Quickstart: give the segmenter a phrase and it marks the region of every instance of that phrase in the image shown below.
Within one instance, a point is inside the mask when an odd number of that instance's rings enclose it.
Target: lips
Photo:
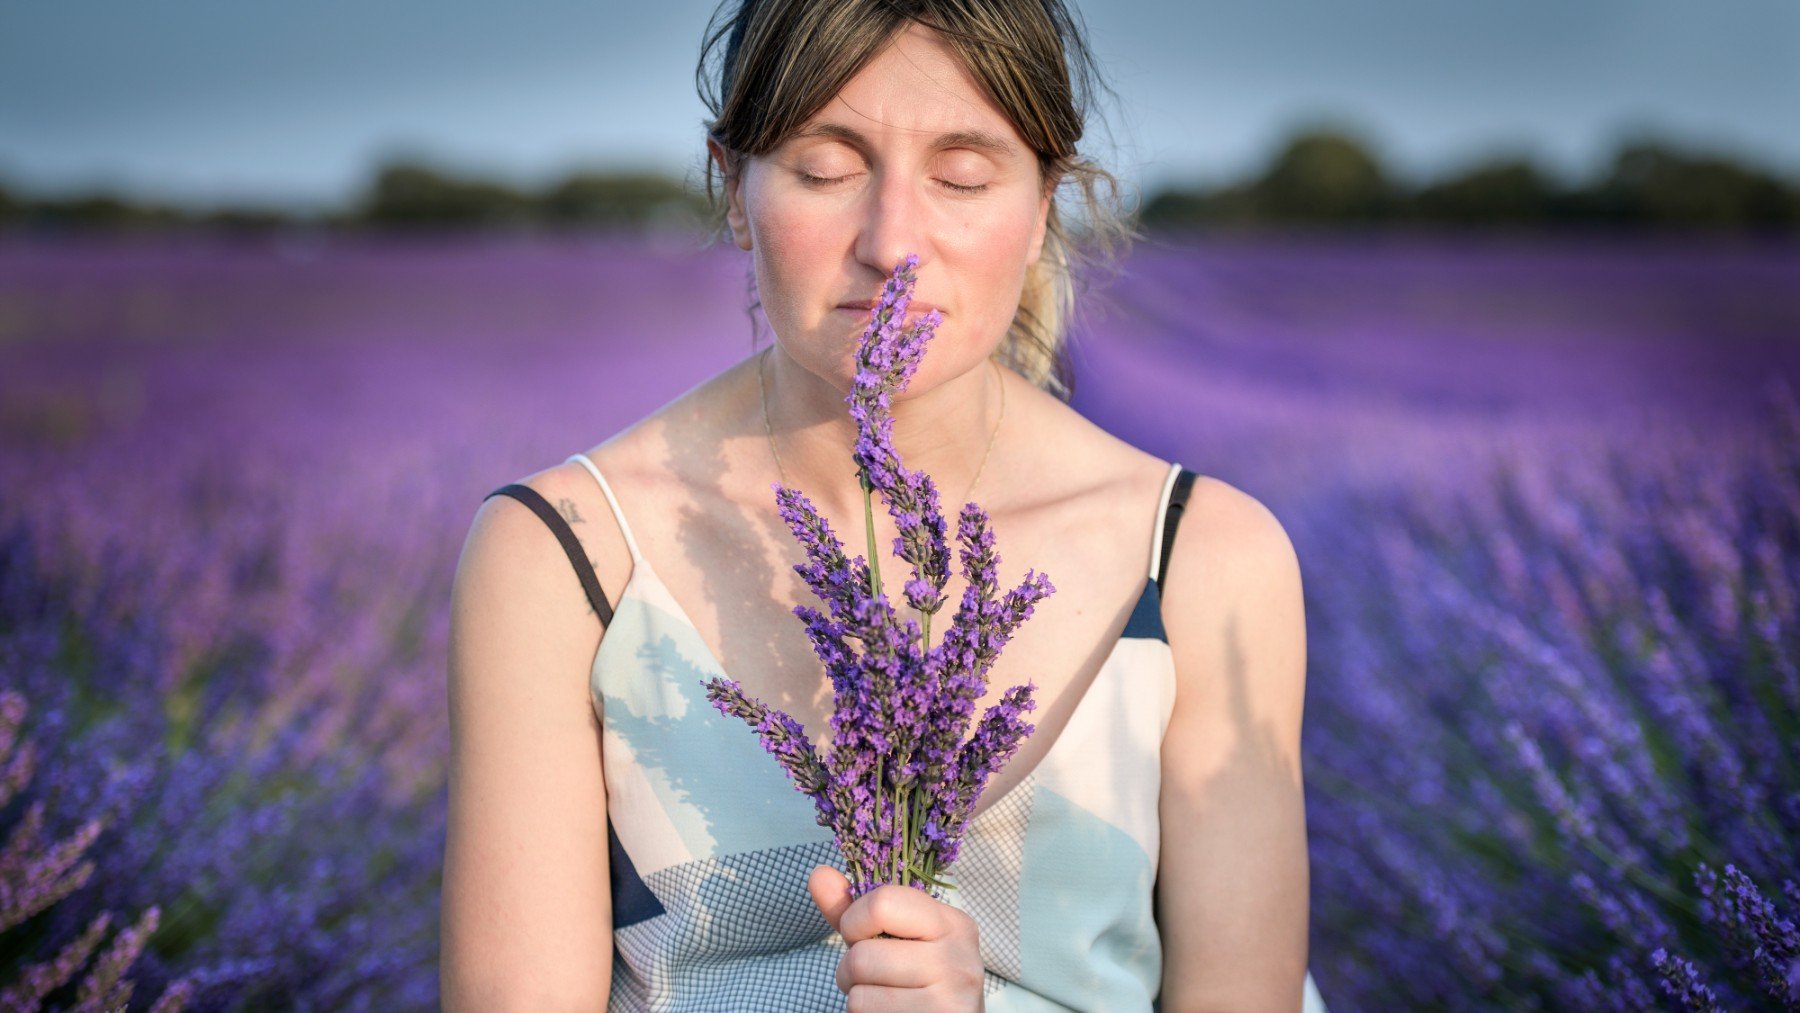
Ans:
[[[908,304],[906,317],[922,316],[935,310],[942,314],[942,309],[930,303],[912,299]],[[880,300],[841,302],[837,308],[871,313]]]

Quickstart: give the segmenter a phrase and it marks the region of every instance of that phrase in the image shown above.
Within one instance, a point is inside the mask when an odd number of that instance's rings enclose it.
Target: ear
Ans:
[[[747,251],[751,249],[751,236],[741,198],[740,191],[742,164],[738,166],[739,172],[735,175],[729,172],[730,158],[725,148],[709,136],[706,142],[710,158],[718,167],[723,177],[727,201],[727,222],[731,230],[734,242],[739,248]]]
[[[1028,264],[1035,264],[1040,258],[1047,229],[1047,222],[1050,206],[1054,192],[1054,187],[1045,190],[1040,200],[1040,206],[1029,250]]]

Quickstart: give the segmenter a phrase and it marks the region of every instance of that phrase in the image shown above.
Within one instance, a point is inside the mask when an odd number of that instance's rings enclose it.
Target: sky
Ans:
[[[0,182],[31,193],[72,193],[100,187],[188,204],[243,202],[325,207],[351,199],[381,158],[404,153],[534,186],[577,168],[652,168],[697,178],[704,150],[694,67],[714,0],[465,2],[461,0],[317,0],[280,4],[224,0],[0,0]],[[1257,170],[1294,128],[1326,121],[1356,130],[1399,178],[1417,183],[1495,155],[1527,156],[1567,182],[1599,169],[1622,137],[1636,130],[1731,154],[1800,178],[1800,2],[1781,0],[1279,0],[1215,4],[1187,0],[1069,0],[1087,24],[1090,44],[1114,96],[1105,96],[1082,144],[1133,188],[1220,183]]]

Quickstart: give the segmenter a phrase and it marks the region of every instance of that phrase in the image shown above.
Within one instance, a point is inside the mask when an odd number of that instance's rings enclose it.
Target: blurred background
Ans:
[[[1218,6],[1118,1],[1081,7],[1106,82],[1083,148],[1114,171],[1143,239],[1085,286],[1071,341],[1077,409],[1143,449],[1233,483],[1269,505],[1293,537],[1306,576],[1309,658],[1304,750],[1312,865],[1312,975],[1330,1008],[1800,1009],[1800,408],[1800,8],[1784,0],[1521,2],[1475,6],[1408,0]],[[0,3],[0,925],[0,1007],[434,1008],[445,796],[447,603],[456,556],[482,495],[602,440],[752,350],[744,254],[704,235],[702,116],[693,74],[711,3],[459,5]]]
[[[0,77],[0,220],[17,227],[154,224],[383,226],[428,223],[501,227],[674,227],[699,210],[687,181],[704,156],[693,74],[704,1],[638,6],[540,2],[519,8],[330,3],[276,11],[198,1],[169,12],[95,3],[11,10]],[[1270,223],[1397,223],[1794,228],[1800,153],[1798,14],[1781,0],[1740,0],[1712,10],[1674,2],[1557,4],[1540,0],[1487,9],[1460,9],[1417,0],[1218,7],[1156,3],[1096,3],[1083,11],[1099,61],[1116,93],[1088,145],[1138,190],[1144,223],[1161,228]]]

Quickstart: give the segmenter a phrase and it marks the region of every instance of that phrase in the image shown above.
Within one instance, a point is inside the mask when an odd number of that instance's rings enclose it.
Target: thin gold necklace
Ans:
[[[762,397],[762,409],[768,441],[784,485],[791,485],[785,473],[774,438],[768,410],[764,362],[774,346],[770,345],[758,359],[758,374]],[[1000,377],[1000,411],[975,475],[959,503],[967,503],[981,475],[996,440],[1001,423],[1004,418],[1006,402],[1004,377]],[[998,375],[999,364],[990,359]]]

